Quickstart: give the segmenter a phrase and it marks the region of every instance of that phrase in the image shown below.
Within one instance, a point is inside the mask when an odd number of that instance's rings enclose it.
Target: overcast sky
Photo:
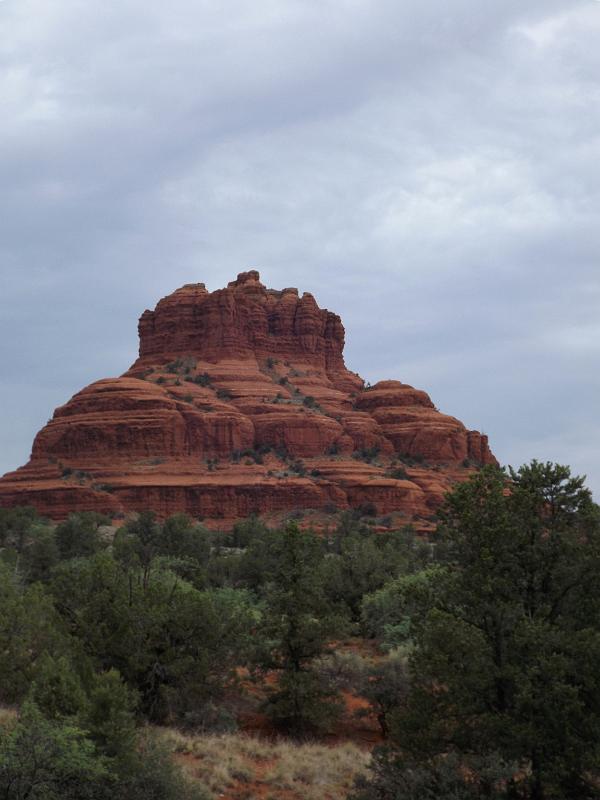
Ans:
[[[347,331],[346,364],[371,382],[392,377],[427,390],[440,409],[487,433],[501,463],[517,465],[535,458],[570,464],[600,496],[600,2],[593,0],[177,0],[0,0],[0,353],[3,379],[0,424],[0,474],[27,461],[33,436],[57,407],[90,381],[124,372],[137,355],[137,316],[181,284],[201,281],[216,290],[247,268],[258,268],[269,287],[296,286],[341,315]]]

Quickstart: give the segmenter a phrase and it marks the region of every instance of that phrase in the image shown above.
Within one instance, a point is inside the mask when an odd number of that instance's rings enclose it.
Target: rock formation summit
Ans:
[[[225,288],[210,293],[203,284],[187,284],[159,302],[154,311],[145,311],[139,320],[140,356],[124,376],[96,381],[72,397],[36,436],[29,463],[0,479],[0,506],[30,504],[53,519],[63,519],[70,511],[97,510],[115,517],[149,507],[162,517],[181,511],[222,525],[253,513],[270,515],[309,509],[323,512],[362,507],[426,529],[447,490],[481,464],[496,463],[485,436],[437,410],[426,393],[398,381],[384,381],[369,387],[343,363],[344,328],[338,315],[320,308],[312,295],[289,288],[278,291],[265,289],[256,270],[242,273]]]

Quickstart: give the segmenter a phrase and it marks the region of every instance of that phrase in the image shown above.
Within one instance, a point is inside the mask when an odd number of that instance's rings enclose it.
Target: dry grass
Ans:
[[[17,717],[17,713],[16,709],[3,707],[0,707],[0,729],[5,729],[11,727],[15,722]]]
[[[190,737],[174,732],[170,732],[168,738],[176,754],[186,757],[184,763],[193,776],[199,780],[216,798],[234,784],[250,782],[254,774],[250,761],[243,746],[242,738],[231,735]]]
[[[215,798],[224,797],[233,800],[254,797],[314,800],[340,800],[346,796],[356,777],[367,769],[370,754],[350,742],[331,746],[314,743],[297,744],[284,740],[270,741],[242,734],[186,736],[172,730],[167,736],[178,759],[195,778],[207,788]]]
[[[279,747],[276,763],[264,776],[265,782],[274,788],[291,790],[306,800],[324,800],[324,798],[345,798],[356,777],[366,769],[371,756],[350,743],[345,743],[336,746],[326,747],[316,744],[307,744],[296,746],[287,744]]]

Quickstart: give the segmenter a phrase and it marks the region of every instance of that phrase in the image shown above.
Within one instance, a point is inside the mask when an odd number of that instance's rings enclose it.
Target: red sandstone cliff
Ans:
[[[31,504],[56,520],[73,510],[97,510],[114,514],[151,507],[162,516],[181,511],[213,520],[231,520],[253,513],[283,512],[295,509],[342,509],[372,503],[380,514],[397,513],[399,520],[423,522],[433,514],[452,483],[465,478],[474,466],[495,462],[484,436],[436,410],[427,394],[397,381],[384,381],[366,389],[361,378],[347,369],[343,360],[344,329],[339,316],[319,308],[313,296],[293,289],[267,290],[254,270],[240,275],[225,288],[211,293],[201,284],[186,285],[160,301],[154,311],[144,311],[139,322],[140,356],[121,378],[100,380],[75,395],[36,436],[29,464],[0,478],[0,505]]]

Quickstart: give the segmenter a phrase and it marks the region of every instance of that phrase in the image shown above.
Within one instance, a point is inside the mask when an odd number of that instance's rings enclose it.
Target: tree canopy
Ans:
[[[486,468],[455,489],[442,508],[437,538],[438,554],[444,568],[437,571],[437,590],[431,593],[426,616],[416,630],[410,666],[412,681],[406,703],[394,711],[393,738],[397,752],[417,763],[454,753],[466,758],[494,758],[513,767],[512,778],[504,784],[505,795],[532,799],[596,797],[600,735],[600,530],[598,510],[581,478],[571,476],[568,467],[535,462],[508,473],[493,467]],[[364,797],[404,797],[386,793],[382,771]]]

